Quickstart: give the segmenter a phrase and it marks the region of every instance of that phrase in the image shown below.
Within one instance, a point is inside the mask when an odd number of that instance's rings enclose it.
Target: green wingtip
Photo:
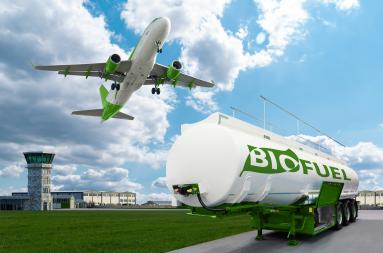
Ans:
[[[32,67],[33,69],[37,69],[36,68],[37,65],[33,64],[30,60],[29,63]]]

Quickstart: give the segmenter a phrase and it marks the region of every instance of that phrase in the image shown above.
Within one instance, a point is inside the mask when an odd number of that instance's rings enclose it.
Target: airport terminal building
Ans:
[[[48,210],[64,208],[93,207],[111,207],[132,205],[136,205],[136,194],[131,192],[111,192],[89,191],[51,191],[51,179],[52,163],[55,155],[54,153],[40,152],[27,152],[23,154],[27,162],[28,176],[28,192],[16,192],[12,193],[12,196],[0,196],[0,210]]]

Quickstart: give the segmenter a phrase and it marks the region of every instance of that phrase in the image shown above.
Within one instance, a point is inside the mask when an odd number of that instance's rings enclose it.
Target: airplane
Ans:
[[[38,70],[56,71],[65,77],[69,75],[91,77],[98,77],[102,79],[113,81],[109,92],[102,83],[99,90],[102,105],[102,109],[97,109],[77,111],[72,112],[72,115],[93,116],[101,117],[102,122],[112,118],[131,120],[135,118],[120,111],[133,93],[144,85],[153,85],[152,94],[160,95],[160,85],[169,84],[175,86],[182,86],[191,89],[197,86],[206,87],[214,87],[214,81],[209,82],[181,73],[182,65],[180,61],[174,60],[169,66],[165,66],[155,63],[157,54],[162,53],[164,42],[168,36],[170,31],[171,23],[169,19],[165,17],[157,17],[145,29],[138,43],[129,56],[128,60],[121,61],[121,57],[117,54],[112,54],[105,63],[98,63],[66,65],[38,65],[32,66]]]

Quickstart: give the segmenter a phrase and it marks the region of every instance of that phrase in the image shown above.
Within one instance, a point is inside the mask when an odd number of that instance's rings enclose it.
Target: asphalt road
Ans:
[[[327,252],[350,253],[383,253],[383,210],[360,210],[358,220],[345,227],[338,231],[330,230],[316,236],[298,236],[299,244],[296,246],[287,246],[286,233],[273,232],[264,230],[265,241],[258,241],[254,240],[257,231],[253,231],[200,244],[174,251],[172,253],[230,253],[259,252],[284,252],[319,252],[323,253]]]

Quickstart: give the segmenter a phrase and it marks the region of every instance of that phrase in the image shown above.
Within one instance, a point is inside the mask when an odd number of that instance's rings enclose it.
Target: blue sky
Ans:
[[[193,4],[187,1],[116,1],[74,1],[47,3],[31,3],[37,13],[27,13],[23,2],[2,2],[6,11],[1,19],[0,60],[1,85],[6,95],[0,96],[0,107],[4,118],[9,119],[2,123],[0,145],[0,192],[5,193],[25,188],[27,180],[21,152],[31,149],[51,150],[57,153],[56,162],[57,171],[53,181],[56,189],[130,190],[139,192],[141,200],[169,198],[168,192],[164,185],[166,155],[182,124],[199,121],[215,111],[231,114],[230,106],[235,106],[262,119],[263,111],[260,95],[268,97],[345,144],[348,148],[342,148],[324,138],[315,137],[316,133],[302,127],[302,133],[333,150],[359,172],[362,188],[383,188],[383,146],[382,83],[383,33],[381,13],[383,3],[376,1],[339,0],[253,1],[200,1]],[[80,63],[106,60],[108,56],[116,52],[126,57],[138,41],[143,28],[158,15],[170,16],[173,28],[169,40],[157,61],[165,66],[177,58],[182,60],[186,72],[217,82],[217,89],[190,91],[183,89],[165,88],[160,98],[151,96],[149,89],[144,89],[126,105],[125,110],[134,112],[137,121],[133,123],[111,121],[101,125],[95,120],[74,118],[69,115],[71,110],[97,108],[99,101],[97,90],[100,80],[84,80],[74,77],[65,79],[51,74],[31,71],[28,62],[43,63]],[[282,128],[284,135],[296,134],[296,122],[271,106],[267,106],[267,120]],[[12,109],[13,117],[6,113]]]

